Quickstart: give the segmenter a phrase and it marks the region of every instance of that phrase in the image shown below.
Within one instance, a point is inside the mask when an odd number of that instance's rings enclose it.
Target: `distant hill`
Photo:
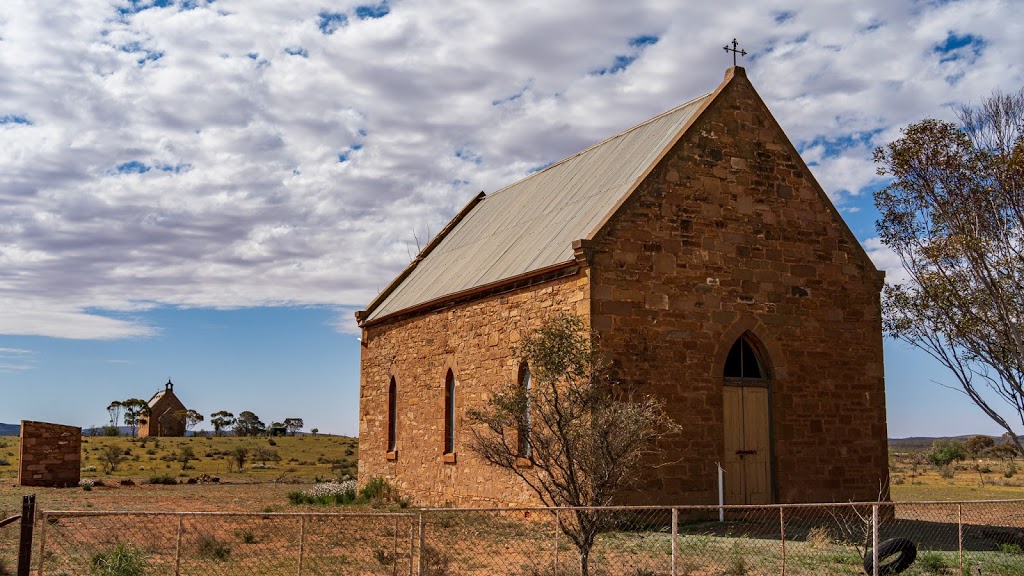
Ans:
[[[945,437],[912,437],[895,439],[891,437],[888,441],[889,448],[895,450],[922,450],[931,448],[934,442],[938,440],[954,440],[962,442],[976,435],[961,435],[963,436]],[[1001,437],[996,436],[991,436],[997,444],[1003,443]]]
[[[20,425],[10,424],[6,424],[0,423],[0,436],[20,436]]]

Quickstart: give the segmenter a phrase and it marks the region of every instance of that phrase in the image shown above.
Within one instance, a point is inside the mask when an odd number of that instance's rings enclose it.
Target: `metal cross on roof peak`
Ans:
[[[737,50],[738,43],[735,38],[731,41],[732,47],[731,49],[728,44],[723,48],[727,52],[732,52],[733,60],[733,66],[735,67],[737,64],[737,53],[742,56],[746,56],[746,51],[742,49]]]

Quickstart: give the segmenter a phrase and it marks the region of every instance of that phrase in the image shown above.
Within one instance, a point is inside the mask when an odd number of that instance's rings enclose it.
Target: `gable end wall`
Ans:
[[[882,278],[833,208],[744,76],[731,82],[587,246],[592,276],[592,324],[622,383],[663,397],[685,432],[665,445],[667,458],[680,463],[651,470],[641,485],[646,495],[657,494],[657,502],[717,503],[716,463],[724,458],[722,370],[727,349],[746,331],[753,332],[770,361],[776,502],[873,500],[888,477],[886,427],[879,294]],[[636,501],[653,500],[637,494]]]

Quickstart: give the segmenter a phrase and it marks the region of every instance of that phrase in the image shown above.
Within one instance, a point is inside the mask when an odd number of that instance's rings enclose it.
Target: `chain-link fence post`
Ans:
[[[672,559],[671,574],[672,576],[676,576],[677,552],[678,526],[678,508],[672,508],[671,548],[671,555]]]
[[[781,557],[781,576],[785,576],[786,572],[786,549],[785,528],[784,507],[779,506],[780,535]]]
[[[958,547],[959,569],[959,574],[964,574],[963,561],[963,533],[962,510],[962,504],[958,504],[957,507],[958,533]]]
[[[304,559],[305,545],[305,534],[306,516],[304,515],[300,517],[299,543],[298,562],[298,576],[302,576]]]
[[[555,521],[554,544],[554,572],[556,576],[559,574],[559,534],[561,531],[559,511],[556,508],[555,513]]]
[[[184,529],[184,516],[178,516],[178,522],[176,538],[175,557],[175,576],[180,576],[180,572],[181,552]]]
[[[47,530],[48,524],[45,510],[41,515],[41,528],[40,545],[38,567],[38,575],[42,576],[43,572],[43,564],[46,557],[46,550]]]
[[[879,540],[878,536],[879,528],[879,508],[878,504],[872,504],[872,568],[873,576],[879,576],[879,568],[878,563],[879,559],[878,552],[878,548]]]
[[[392,565],[393,566],[392,573],[393,576],[397,576],[398,568],[399,529],[400,529],[399,523],[400,517],[396,515],[394,525],[393,550],[392,556],[393,560]]]
[[[422,576],[422,566],[424,542],[424,522],[423,511],[421,510],[418,516],[418,541],[416,571],[417,576]]]

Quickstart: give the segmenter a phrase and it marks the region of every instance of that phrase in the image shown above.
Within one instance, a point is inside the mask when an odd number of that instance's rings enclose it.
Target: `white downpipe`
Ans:
[[[719,521],[724,523],[724,470],[719,462],[715,462],[718,469],[718,485],[719,507]]]

